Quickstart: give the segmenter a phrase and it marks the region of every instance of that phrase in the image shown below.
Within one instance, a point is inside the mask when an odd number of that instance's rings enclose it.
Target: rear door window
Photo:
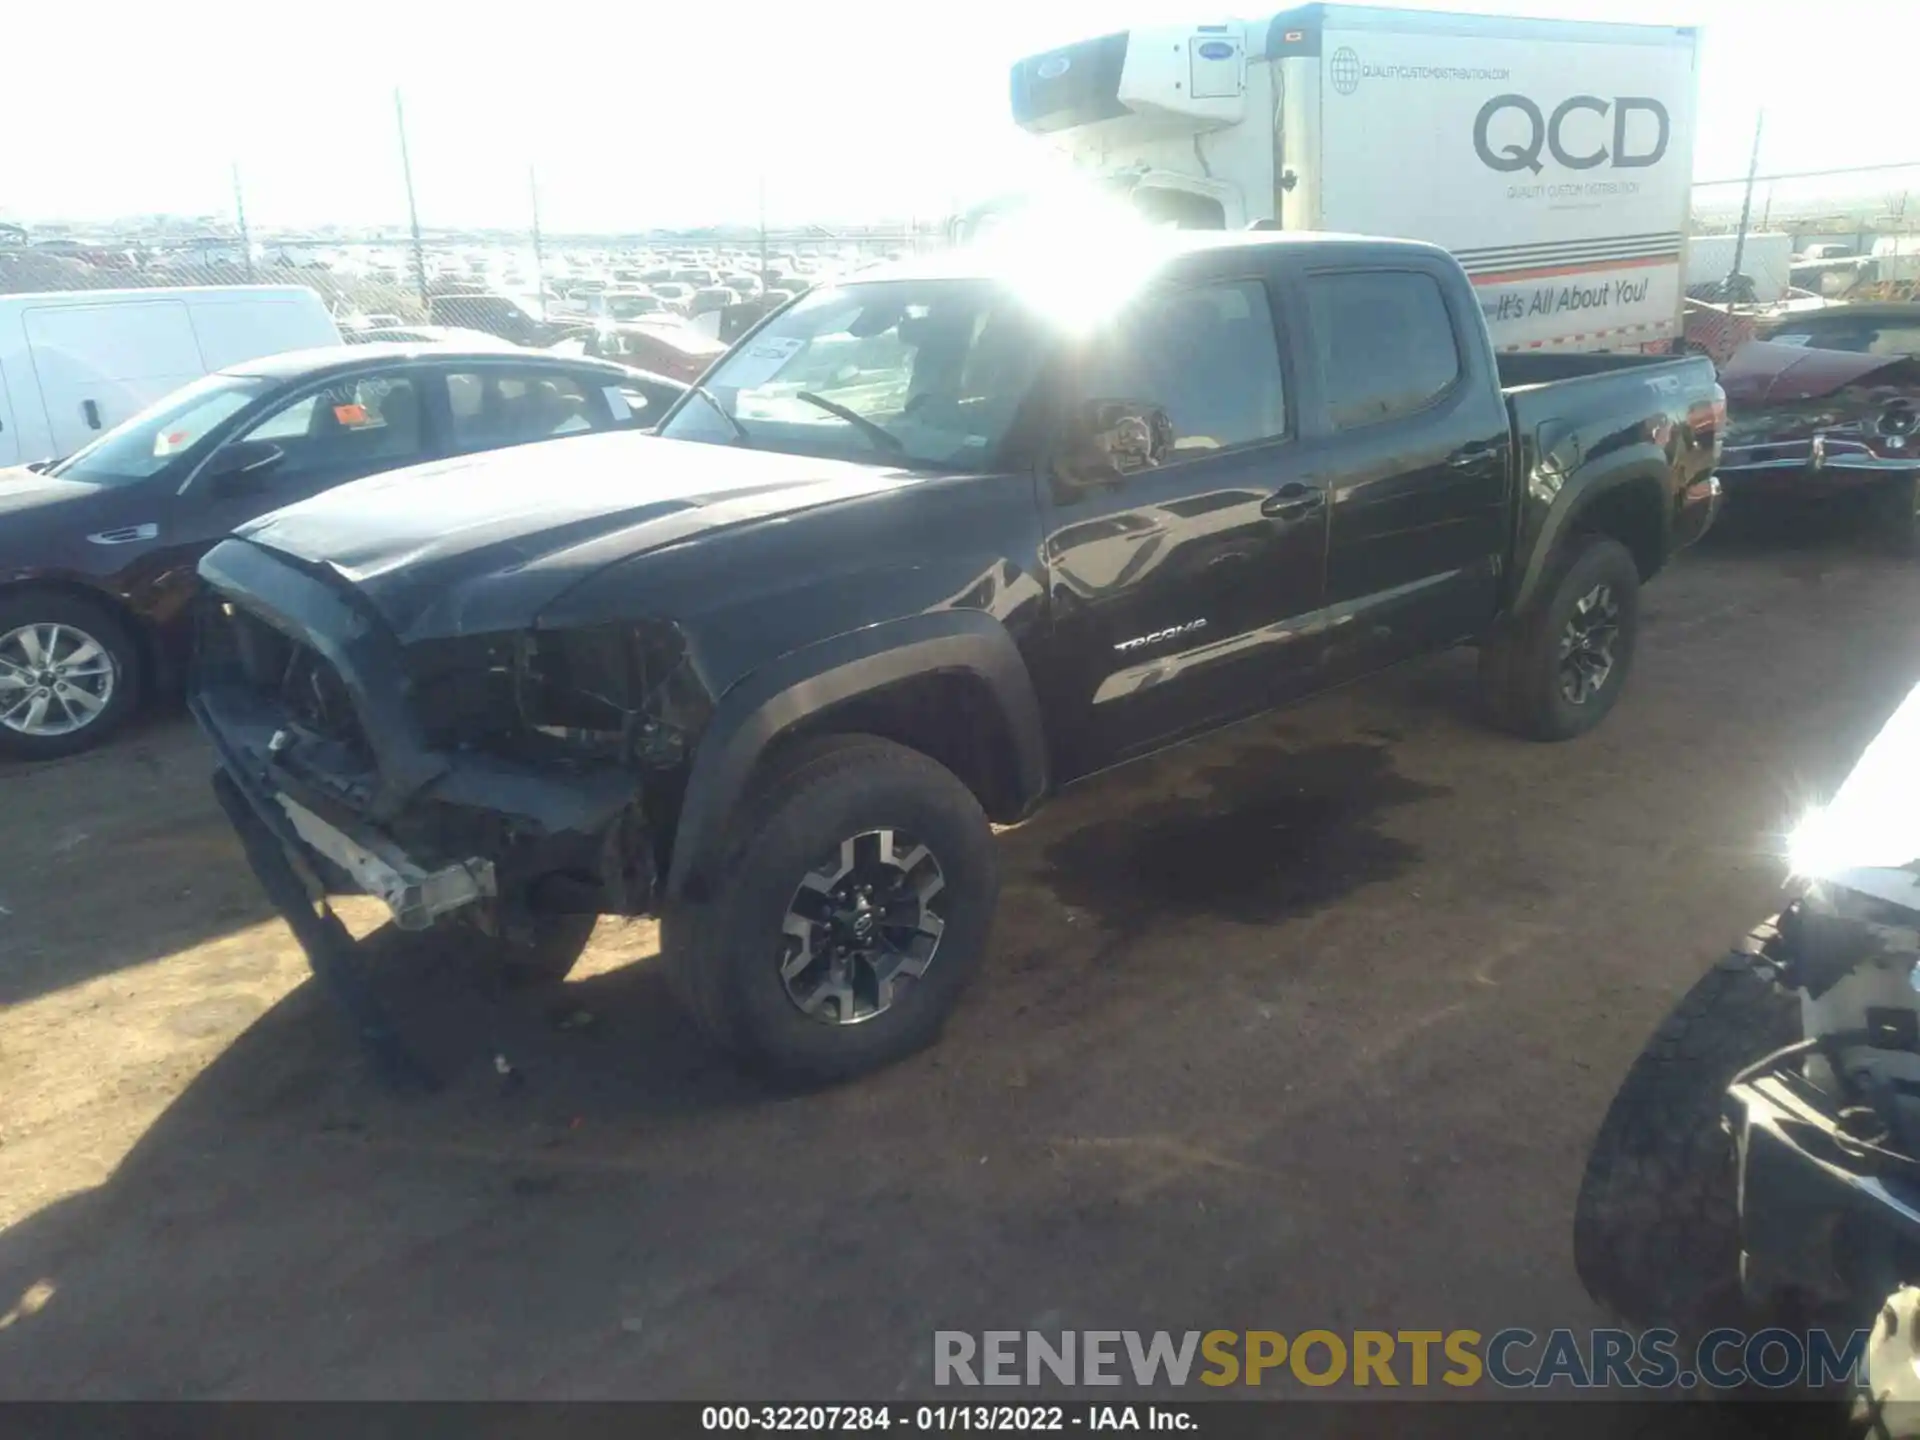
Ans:
[[[481,366],[446,374],[451,450],[464,453],[493,449],[608,428],[610,412],[603,397],[597,399],[579,378],[560,370],[532,370],[510,366]]]
[[[602,386],[602,394],[609,408],[614,426],[618,428],[640,428],[653,426],[659,422],[683,392],[681,387],[662,381],[645,380],[636,377]]]
[[[1920,355],[1920,326],[1912,325],[1891,324],[1876,326],[1866,352],[1874,355],[1907,356]]]
[[[1348,430],[1392,421],[1421,411],[1447,393],[1461,377],[1461,363],[1454,326],[1438,280],[1420,271],[1358,271],[1309,276],[1307,290],[1329,416],[1336,430]]]

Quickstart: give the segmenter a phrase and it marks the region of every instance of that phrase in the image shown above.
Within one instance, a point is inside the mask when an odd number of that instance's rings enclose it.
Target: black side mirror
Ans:
[[[212,456],[201,477],[212,484],[218,493],[227,494],[243,493],[260,485],[285,458],[285,451],[272,441],[260,439],[242,439],[225,445]]]
[[[1109,481],[1163,464],[1172,449],[1174,435],[1171,421],[1163,408],[1142,402],[1122,400],[1093,400],[1084,403],[1069,419],[1062,455],[1062,470],[1067,479],[1082,483]]]

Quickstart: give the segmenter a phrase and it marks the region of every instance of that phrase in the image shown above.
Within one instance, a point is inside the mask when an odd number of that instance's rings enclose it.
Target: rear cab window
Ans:
[[[1306,278],[1306,295],[1318,352],[1325,403],[1333,429],[1346,431],[1394,421],[1427,409],[1451,391],[1464,373],[1457,332],[1438,278],[1418,270],[1380,270],[1312,274]]]

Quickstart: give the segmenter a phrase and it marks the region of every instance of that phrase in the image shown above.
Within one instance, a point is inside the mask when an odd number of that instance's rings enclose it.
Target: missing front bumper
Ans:
[[[498,895],[494,864],[488,859],[474,857],[433,869],[424,868],[394,846],[371,836],[364,843],[282,793],[273,796],[300,841],[345,873],[363,892],[384,901],[396,926],[405,930],[425,930],[438,918],[480,900]]]
[[[325,902],[319,886],[288,837],[230,770],[220,769],[214,774],[213,789],[242,843],[249,865],[273,905],[290,927],[316,977],[336,999],[385,1078],[396,1085],[436,1088],[437,1080],[399,1036],[367,985],[351,935]]]

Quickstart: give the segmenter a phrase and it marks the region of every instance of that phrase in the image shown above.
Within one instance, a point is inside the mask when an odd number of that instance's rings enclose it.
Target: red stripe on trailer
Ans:
[[[1486,274],[1470,274],[1470,281],[1476,286],[1495,284],[1518,279],[1541,279],[1612,270],[1651,267],[1678,263],[1680,257],[1678,253],[1657,256],[1635,257],[1583,263],[1514,268]]]

